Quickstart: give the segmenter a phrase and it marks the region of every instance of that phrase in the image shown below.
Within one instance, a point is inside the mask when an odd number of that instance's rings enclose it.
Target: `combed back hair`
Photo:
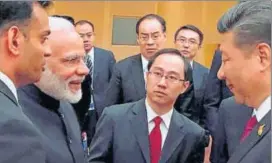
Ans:
[[[75,27],[74,26],[71,22],[64,18],[60,17],[56,17],[50,16],[49,19],[49,26],[51,31],[67,30],[71,31],[75,31]]]
[[[225,33],[231,31],[234,33],[234,43],[236,47],[245,49],[249,47],[252,47],[259,43],[267,43],[271,48],[271,18],[272,14],[271,5],[271,0],[247,0],[249,1],[242,0],[242,1],[230,9],[222,16],[218,22],[217,27],[219,33]]]
[[[45,9],[52,5],[52,2],[50,1],[0,1],[0,34],[5,30],[14,25],[19,26],[17,27],[23,26],[27,26],[29,23],[30,18],[31,20],[33,9],[33,5],[34,3],[38,3],[41,7]]]
[[[185,30],[190,30],[196,32],[199,36],[199,41],[200,39],[199,45],[201,46],[203,42],[204,36],[204,35],[200,29],[193,25],[190,24],[182,26],[175,32],[174,38],[175,42],[180,31]]]
[[[166,21],[161,16],[154,14],[148,14],[144,16],[139,19],[136,24],[136,33],[138,36],[139,32],[139,27],[141,23],[145,20],[149,20],[154,19],[158,21],[161,25],[162,27],[162,31],[165,32],[166,32]]]
[[[178,56],[180,57],[184,64],[184,75],[185,81],[188,81],[190,77],[189,78],[189,73],[190,65],[188,61],[179,51],[179,50],[172,48],[164,48],[166,49],[162,49],[156,52],[153,57],[149,60],[148,65],[147,64],[148,71],[150,70],[153,64],[158,57],[162,55],[168,54]]]
[[[75,21],[73,17],[66,15],[52,15],[52,17],[58,17],[63,18],[67,20],[73,24],[74,26],[75,22]]]
[[[80,25],[89,24],[92,28],[94,33],[95,29],[93,23],[87,20],[80,20],[76,22],[75,25],[75,26]]]

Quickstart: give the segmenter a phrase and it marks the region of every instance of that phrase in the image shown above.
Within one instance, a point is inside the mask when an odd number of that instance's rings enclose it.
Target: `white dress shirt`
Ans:
[[[170,124],[172,115],[173,113],[173,107],[170,111],[165,114],[160,116],[162,120],[161,125],[160,123],[160,128],[162,136],[162,143],[161,150],[163,147],[164,143],[166,139]],[[145,102],[147,113],[147,114],[148,127],[149,135],[155,126],[155,124],[153,120],[153,119],[158,116],[150,106],[147,101],[146,99]]]
[[[92,49],[86,54],[90,56],[92,65],[92,71],[91,74],[92,72],[92,76],[93,78],[94,66],[94,47],[92,47]],[[93,81],[93,80],[92,79],[92,81]]]
[[[141,54],[142,66],[144,77],[145,81],[146,79],[146,73],[148,70],[147,65],[148,67],[148,63],[149,61],[142,55]]]
[[[92,47],[92,49],[86,54],[89,55],[91,60],[92,66],[91,74],[92,76],[91,75],[92,80],[91,85],[92,90],[93,90],[93,86],[94,78],[93,79],[94,75],[94,47]],[[94,106],[94,102],[93,95],[91,95],[91,102],[89,110],[94,110],[95,109]]]
[[[193,68],[193,60],[190,60],[189,62],[191,66],[192,70]]]
[[[255,115],[258,122],[260,122],[265,115],[271,110],[271,95],[269,96],[264,100],[266,101],[263,101],[261,105],[260,105],[258,109],[254,109],[253,114],[254,115]]]
[[[16,88],[14,84],[10,78],[0,71],[0,80],[3,81],[3,82],[11,91],[15,97],[18,103],[18,97]]]

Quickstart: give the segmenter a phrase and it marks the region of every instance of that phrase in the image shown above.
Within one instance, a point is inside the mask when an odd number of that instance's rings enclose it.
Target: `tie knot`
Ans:
[[[257,124],[257,120],[255,115],[251,117],[248,122],[248,126],[252,127],[252,128]]]
[[[158,116],[153,119],[153,120],[155,124],[155,126],[161,125],[160,124],[162,120],[160,116]]]

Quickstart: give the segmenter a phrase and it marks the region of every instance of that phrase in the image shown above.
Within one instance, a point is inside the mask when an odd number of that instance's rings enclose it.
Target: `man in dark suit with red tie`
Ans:
[[[218,23],[217,28],[222,37],[220,48],[222,52],[222,63],[217,75],[219,79],[224,80],[234,95],[236,101],[253,108],[253,113],[247,118],[245,127],[241,131],[241,136],[239,144],[229,158],[228,163],[271,163],[271,21],[272,9],[270,0],[250,0],[248,1],[243,1],[233,7],[221,17]],[[234,119],[239,123],[241,118],[238,117]],[[246,114],[241,115],[246,117]]]
[[[148,63],[146,75],[146,97],[138,101],[124,104],[116,105],[105,108],[98,122],[95,135],[90,146],[90,153],[89,162],[94,163],[96,162],[105,163],[109,162],[114,163],[188,163],[196,163],[199,159],[199,155],[195,155],[199,148],[204,148],[205,131],[195,123],[176,111],[173,106],[179,94],[184,92],[189,87],[188,74],[188,70],[189,64],[177,49],[162,49],[155,53],[154,57]]]

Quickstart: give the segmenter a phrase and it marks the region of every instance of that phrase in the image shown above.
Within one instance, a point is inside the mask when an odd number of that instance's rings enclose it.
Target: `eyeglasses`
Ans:
[[[190,46],[198,44],[199,43],[195,40],[183,38],[180,38],[176,39],[176,41],[182,44],[188,43]]]
[[[180,82],[185,81],[184,79],[180,79],[180,78],[174,75],[165,75],[161,72],[153,71],[154,72],[150,71],[148,73],[157,80],[161,80],[164,76],[166,81],[167,79],[167,81],[172,83],[176,83]]]
[[[148,42],[150,38],[154,41],[160,40],[159,39],[161,36],[161,34],[157,33],[154,34],[148,35],[141,35],[139,36],[139,40],[143,42]]]

